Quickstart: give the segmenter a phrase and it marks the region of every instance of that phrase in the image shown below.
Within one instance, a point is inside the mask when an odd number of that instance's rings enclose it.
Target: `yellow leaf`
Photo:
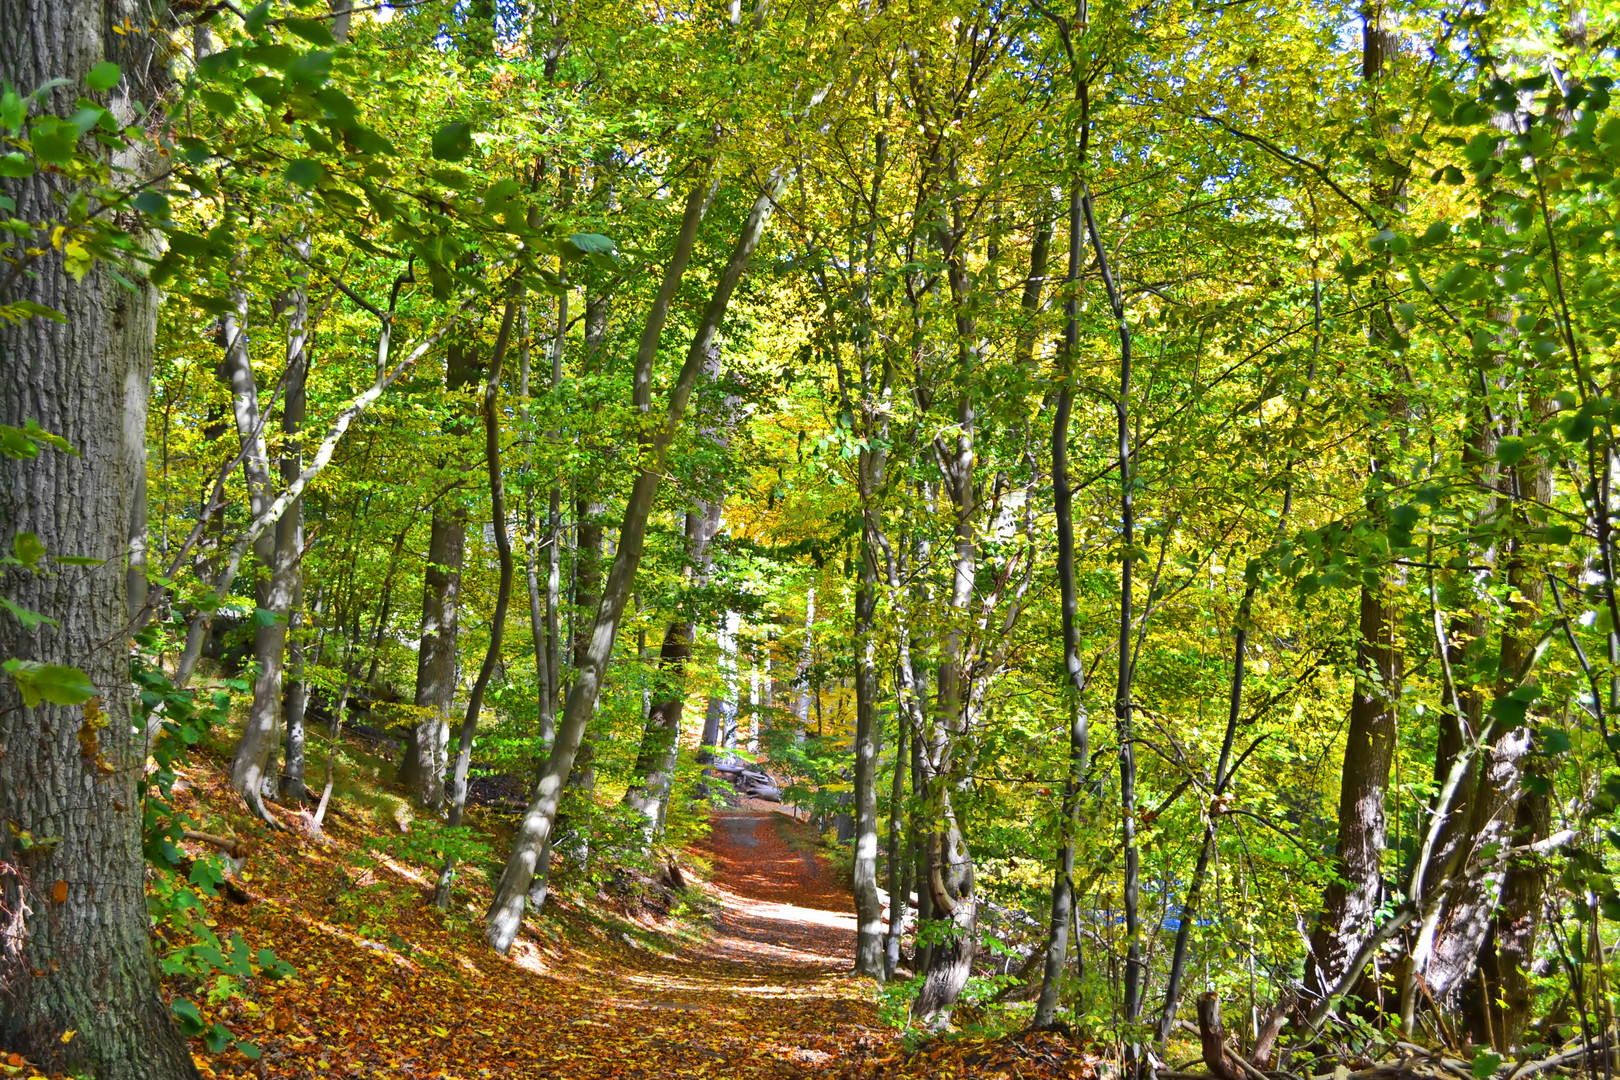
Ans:
[[[71,1041],[77,1033],[75,1029],[68,1029],[61,1037],[61,1042],[65,1044]]]

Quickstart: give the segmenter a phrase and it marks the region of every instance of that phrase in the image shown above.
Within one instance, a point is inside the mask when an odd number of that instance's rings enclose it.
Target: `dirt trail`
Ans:
[[[233,1006],[222,1015],[235,1033],[263,1049],[257,1064],[233,1052],[197,1058],[205,1076],[472,1078],[587,1080],[614,1078],[795,1078],[828,1074],[891,1039],[879,1026],[869,983],[849,977],[854,935],[851,899],[813,853],[814,833],[777,813],[749,810],[717,813],[711,835],[695,851],[713,865],[708,888],[721,902],[712,934],[672,952],[580,911],[563,920],[542,919],[540,939],[526,932],[507,960],[490,953],[479,933],[486,890],[471,885],[449,920],[420,905],[431,879],[391,860],[382,869],[382,909],[357,921],[338,898],[355,896],[341,834],[330,849],[279,836],[253,861],[257,904],[219,907],[221,936],[239,928],[254,946],[268,945],[297,968],[298,980],[261,986],[251,1006]]]

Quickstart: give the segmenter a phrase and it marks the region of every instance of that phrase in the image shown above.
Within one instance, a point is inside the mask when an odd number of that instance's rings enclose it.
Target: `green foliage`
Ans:
[[[269,948],[252,949],[238,932],[223,942],[210,925],[205,900],[219,898],[229,876],[222,856],[215,854],[188,860],[178,846],[186,830],[199,824],[172,801],[178,772],[192,750],[216,726],[228,721],[230,692],[248,690],[245,682],[228,683],[201,701],[196,691],[177,689],[146,652],[156,644],[157,631],[148,631],[136,641],[141,647],[132,658],[131,679],[139,689],[136,715],[147,730],[155,729],[149,752],[154,768],[147,772],[143,795],[143,851],[155,872],[147,888],[148,908],[161,943],[159,966],[165,975],[185,981],[212,1007],[246,994],[254,978],[275,980],[292,976],[295,971]],[[196,1001],[180,996],[170,1006],[187,1036],[200,1036],[212,1054],[233,1047],[252,1060],[260,1053],[253,1044],[236,1039],[223,1023],[206,1019]]]

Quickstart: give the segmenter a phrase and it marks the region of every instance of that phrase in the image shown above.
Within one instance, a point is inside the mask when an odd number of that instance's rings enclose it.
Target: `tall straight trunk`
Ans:
[[[445,804],[445,774],[448,764],[449,718],[457,687],[459,623],[459,596],[465,552],[467,508],[454,491],[435,504],[431,520],[427,558],[423,581],[422,617],[413,705],[418,709],[406,745],[399,772],[399,782],[420,806],[438,812]],[[446,352],[446,388],[457,396],[477,377],[476,346],[472,341],[452,341]],[[466,423],[459,418],[446,425],[448,432],[462,434]]]
[[[670,622],[660,652],[660,688],[649,708],[635,767],[634,778],[624,797],[624,804],[642,813],[646,819],[645,834],[649,842],[661,831],[668,805],[677,761],[684,696],[684,672],[692,651],[692,617],[684,611]],[[685,514],[685,535],[689,562],[684,572],[695,589],[707,584],[710,561],[709,546],[719,527],[723,504],[717,499]]]
[[[132,731],[128,641],[132,599],[124,563],[140,476],[144,476],[147,393],[152,371],[157,296],[144,284],[128,291],[101,267],[76,280],[66,272],[57,253],[49,249],[11,283],[0,302],[28,300],[61,313],[65,324],[35,317],[21,323],[0,322],[0,423],[19,429],[31,420],[68,441],[76,455],[45,448],[29,460],[0,455],[0,544],[8,552],[16,535],[31,531],[52,555],[96,557],[102,566],[42,573],[0,569],[0,596],[55,621],[28,631],[10,616],[0,620],[0,656],[80,668],[100,695],[81,705],[23,704],[12,677],[0,677],[0,906],[10,912],[35,911],[6,946],[9,980],[0,1014],[0,1046],[26,1056],[38,1072],[94,1075],[105,1080],[168,1080],[199,1075],[157,989],[145,897],[140,812],[145,760],[145,733]],[[156,14],[143,2],[0,0],[0,26],[11,27],[0,53],[0,79],[24,94],[59,76],[68,84],[44,95],[43,110],[70,116],[87,72],[102,60],[121,64],[125,77],[109,94],[93,94],[123,124],[139,123],[160,89],[145,81],[165,68],[148,34],[113,34],[113,27],[150,25]],[[73,185],[45,171],[3,183],[20,221],[54,220]],[[121,152],[116,164],[144,177],[150,163]],[[60,839],[22,851],[20,834]]]
[[[516,836],[486,919],[486,938],[499,953],[507,953],[520,928],[527,894],[542,852],[548,847],[561,794],[586,725],[595,708],[603,678],[644,547],[647,525],[670,443],[676,435],[689,400],[710,353],[732,295],[764,230],[789,174],[785,166],[773,173],[753,207],[703,314],[677,379],[671,388],[665,419],[651,439],[645,464],[638,473],[628,499],[612,566],[602,593],[583,660],[570,690],[552,753]],[[708,187],[706,177],[695,186],[687,200],[675,253],[662,281],[638,349],[632,403],[643,415],[651,413],[653,365],[667,312],[691,254]]]
[[[909,868],[911,860],[907,845],[905,801],[909,724],[908,717],[896,710],[896,735],[889,805],[889,818],[887,840],[889,911],[883,946],[884,980],[892,979],[898,965],[906,918],[909,907]]]
[[[302,552],[304,544],[303,501],[300,497],[285,509],[278,531],[278,549],[282,525],[287,527],[292,551],[277,554],[290,559],[293,595],[288,615],[287,660],[292,676],[283,689],[281,701],[286,752],[278,786],[281,799],[297,803],[305,798],[304,717],[309,691],[304,672],[303,645],[296,631],[303,592]],[[283,392],[281,423],[284,441],[280,465],[282,487],[290,488],[303,470],[302,428],[307,412],[307,384],[311,355],[308,299],[302,278],[283,299],[288,318],[287,356],[289,372]],[[306,234],[293,239],[291,246],[303,261],[307,263],[311,246]]]
[[[944,941],[934,948],[912,1011],[925,1030],[941,1030],[948,1025],[955,1004],[970,975],[977,942],[977,898],[974,886],[974,865],[951,800],[951,791],[962,778],[954,750],[967,727],[972,698],[968,651],[978,563],[978,505],[975,481],[977,411],[973,382],[977,374],[977,321],[969,310],[970,286],[960,240],[964,232],[957,207],[953,207],[953,229],[942,241],[955,315],[957,343],[957,392],[954,445],[942,437],[935,443],[954,511],[951,591],[940,653],[932,728],[923,760],[928,785],[924,810],[932,819],[924,841],[928,865],[927,883],[936,914],[948,922]]]
[[[1068,711],[1069,750],[1062,811],[1062,836],[1054,874],[1045,961],[1032,1027],[1047,1030],[1056,1025],[1062,977],[1067,961],[1069,931],[1074,917],[1074,834],[1083,782],[1089,767],[1089,719],[1082,697],[1085,685],[1078,644],[1072,493],[1067,454],[1073,399],[1074,368],[1078,346],[1078,287],[1084,240],[1080,185],[1071,185],[1068,218],[1068,267],[1061,379],[1051,438],[1052,478],[1058,546],[1057,555],[1064,657],[1064,692]],[[1025,307],[1028,311],[1039,303],[1039,293],[1026,290]],[[1032,261],[1031,281],[1037,270]]]
[[[583,660],[588,643],[585,632],[587,612],[594,612],[600,598],[604,539],[603,518],[607,511],[606,504],[594,498],[577,498],[575,502],[576,540],[574,554],[574,587],[573,604],[575,633],[571,646],[573,668],[577,670]],[[595,788],[595,747],[588,738],[582,741],[568,782],[570,787],[587,791]]]
[[[499,577],[496,605],[491,621],[490,639],[460,727],[451,791],[448,823],[451,828],[460,828],[466,804],[473,739],[484,696],[500,656],[514,573],[514,559],[508,529],[501,459],[499,397],[501,371],[510,340],[519,299],[518,284],[513,280],[490,361],[483,399],[485,435],[485,455],[490,489],[492,525],[498,553]],[[440,874],[433,903],[441,910],[448,909],[455,866],[454,857],[448,857]]]
[[[289,618],[299,590],[303,523],[295,501],[255,543],[255,551],[268,574],[258,582],[254,656],[257,668],[246,726],[231,763],[232,786],[258,816],[271,821],[262,799],[275,792],[273,757],[281,741],[283,675]],[[232,387],[240,437],[250,451],[243,460],[250,477],[250,493],[257,489],[253,507],[255,518],[269,506],[273,496],[263,433],[267,418],[263,415],[248,349],[245,323],[246,297],[237,294],[238,324],[229,340],[224,368]],[[307,301],[300,286],[289,328],[282,428],[294,439],[303,417],[304,385],[308,376]],[[300,471],[297,462],[281,462],[289,486]],[[287,414],[295,399],[298,403],[290,421]]]
[[[537,765],[542,766],[555,734],[555,703],[550,691],[547,596],[540,584],[539,566],[542,552],[547,547],[539,534],[535,504],[536,492],[532,474],[523,491],[524,515],[523,543],[525,579],[529,604],[530,625],[536,674],[537,734]],[[529,330],[529,307],[525,303],[520,313],[520,396],[525,403],[521,411],[523,423],[522,444],[526,467],[533,468],[533,436],[528,401],[531,397],[531,363],[532,353]]]
[[[854,856],[852,881],[857,923],[854,971],[882,981],[885,977],[882,903],[877,884],[878,827],[876,798],[878,699],[876,616],[878,580],[876,532],[881,528],[877,508],[871,504],[865,509],[859,580],[855,601],[855,649],[856,728],[854,746]],[[881,482],[882,463],[862,463],[867,499]],[[862,458],[878,457],[863,450]]]
[[[1135,1021],[1141,1010],[1144,975],[1141,956],[1139,901],[1140,854],[1136,838],[1136,771],[1131,698],[1134,663],[1130,642],[1133,617],[1133,553],[1135,519],[1129,413],[1132,371],[1132,338],[1123,298],[1112,271],[1096,220],[1090,193],[1082,183],[1082,213],[1116,324],[1119,343],[1119,380],[1116,401],[1116,468],[1120,475],[1119,515],[1121,547],[1119,619],[1117,640],[1118,660],[1114,709],[1118,730],[1124,875],[1122,893],[1127,945],[1124,978],[1124,1011],[1127,1022]],[[1140,1054],[1135,1045],[1126,1054],[1133,1066]]]
[[[799,725],[799,734],[801,738],[807,731],[815,688],[812,668],[814,660],[815,588],[813,582],[807,590],[804,640],[795,673],[795,680],[801,687],[795,699],[793,714]]]
[[[1337,984],[1374,930],[1382,897],[1381,862],[1386,843],[1386,798],[1396,739],[1396,709],[1403,661],[1396,640],[1396,612],[1388,581],[1381,575],[1363,582],[1358,602],[1358,643],[1355,682],[1343,761],[1334,880],[1324,892],[1322,913],[1310,942],[1306,984],[1309,991],[1324,993]],[[1386,56],[1394,42],[1383,27],[1382,12],[1374,0],[1363,11],[1363,81],[1373,85],[1381,80]],[[1390,476],[1388,433],[1380,431],[1373,439],[1370,485],[1375,488]],[[1393,334],[1389,311],[1375,305],[1368,325],[1370,344],[1387,347]],[[1395,194],[1385,181],[1375,184],[1373,202],[1386,214],[1392,207]],[[1372,500],[1368,511],[1382,513]]]
[[[856,288],[861,324],[854,340],[859,366],[858,401],[844,400],[852,418],[858,417],[863,440],[857,458],[857,484],[861,507],[860,571],[855,600],[854,645],[855,657],[856,723],[853,772],[854,850],[852,883],[857,920],[855,971],[882,981],[886,974],[882,904],[877,882],[878,827],[877,814],[877,740],[880,732],[877,621],[880,551],[883,541],[883,510],[879,499],[885,487],[889,425],[887,409],[893,378],[886,350],[880,363],[874,364],[870,280],[863,274]],[[870,275],[876,260],[877,222],[889,142],[887,133],[880,133],[874,143],[873,175],[863,261]],[[849,382],[840,376],[840,386]]]

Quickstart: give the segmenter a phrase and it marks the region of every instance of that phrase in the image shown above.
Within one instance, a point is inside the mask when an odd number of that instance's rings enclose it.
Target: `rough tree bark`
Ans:
[[[0,906],[23,917],[24,935],[0,972],[0,1047],[26,1055],[42,1072],[93,1074],[105,1080],[168,1080],[198,1076],[185,1043],[157,992],[143,889],[140,792],[144,768],[144,734],[132,732],[127,629],[130,621],[126,552],[134,498],[145,469],[146,400],[153,358],[156,295],[147,286],[130,293],[100,268],[73,282],[55,252],[46,252],[1,300],[29,299],[66,315],[65,325],[37,317],[19,325],[0,324],[0,423],[21,428],[30,418],[75,446],[77,455],[46,449],[27,461],[0,456],[0,542],[8,552],[15,534],[32,531],[52,554],[98,557],[103,565],[35,574],[12,568],[0,572],[0,595],[56,621],[28,633],[13,618],[0,619],[0,656],[81,668],[101,695],[83,706],[23,705],[11,677],[0,678]],[[71,80],[45,97],[45,109],[70,116],[89,68],[105,59],[121,65],[125,78],[101,99],[126,124],[156,95],[147,79],[163,65],[151,55],[156,36],[113,34],[112,27],[149,25],[156,14],[148,4],[123,0],[0,0],[0,27],[9,27],[0,56],[0,78],[25,94],[54,77]],[[58,175],[44,173],[3,184],[23,220],[55,218]],[[16,842],[22,832],[60,840],[24,853]],[[144,175],[142,160],[119,162]]]

